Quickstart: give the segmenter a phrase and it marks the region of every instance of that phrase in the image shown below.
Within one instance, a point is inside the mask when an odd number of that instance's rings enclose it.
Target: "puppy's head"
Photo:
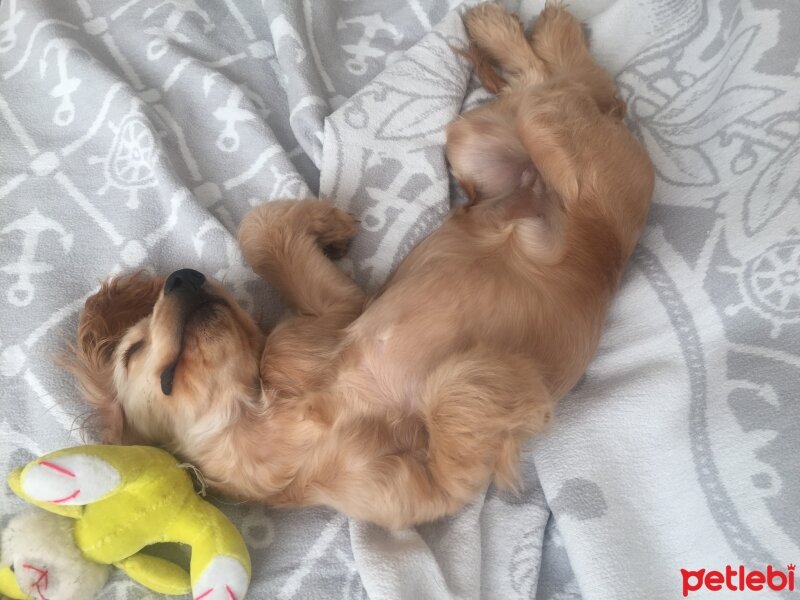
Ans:
[[[260,395],[259,364],[264,339],[252,318],[243,311],[225,289],[192,269],[182,269],[165,278],[140,273],[109,279],[86,303],[80,318],[77,342],[63,362],[75,375],[99,418],[103,441],[107,443],[156,443],[179,452],[194,436],[208,434],[237,418],[244,405],[257,402]]]

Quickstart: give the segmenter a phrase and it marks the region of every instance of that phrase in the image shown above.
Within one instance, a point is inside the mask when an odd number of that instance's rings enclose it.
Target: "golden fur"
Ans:
[[[104,441],[160,443],[198,466],[212,486],[233,496],[279,505],[327,504],[357,518],[392,527],[408,526],[450,514],[462,507],[493,478],[513,488],[521,443],[548,423],[554,403],[578,381],[595,349],[609,303],[644,223],[653,187],[653,168],[642,147],[625,128],[612,80],[589,56],[580,23],[558,5],[547,6],[528,40],[517,18],[495,5],[482,5],[465,18],[480,76],[498,93],[497,99],[460,117],[448,130],[447,153],[454,173],[471,196],[471,205],[454,210],[443,226],[413,250],[381,292],[370,299],[324,255],[323,247],[339,255],[356,231],[352,217],[319,200],[268,202],[245,217],[240,230],[241,249],[254,271],[282,290],[295,312],[265,337],[220,285],[208,281],[204,288],[215,301],[196,316],[185,317],[180,298],[160,292],[164,281],[139,274],[110,280],[86,303],[70,365],[102,419]],[[176,363],[173,387],[168,395],[159,388],[159,374]],[[186,321],[180,336],[175,322]]]

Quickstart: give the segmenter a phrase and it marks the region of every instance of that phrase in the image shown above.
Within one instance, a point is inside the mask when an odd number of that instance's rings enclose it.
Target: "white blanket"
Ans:
[[[677,598],[683,589],[680,570],[781,567],[800,558],[798,393],[800,340],[800,128],[800,6],[778,0],[710,1],[638,0],[572,1],[570,6],[588,24],[593,52],[615,76],[629,107],[629,123],[652,154],[659,175],[650,222],[615,303],[598,354],[578,388],[561,403],[553,429],[533,443],[524,458],[525,491],[518,497],[491,489],[456,517],[395,534],[347,519],[326,509],[279,511],[255,505],[222,505],[243,531],[254,558],[253,598],[632,598]],[[319,193],[360,216],[363,228],[342,266],[369,290],[379,286],[412,246],[440,223],[458,192],[448,177],[443,151],[444,126],[461,111],[487,98],[450,47],[465,43],[458,0],[203,1],[3,0],[0,11],[0,470],[3,474],[37,454],[78,443],[82,407],[73,384],[50,360],[74,330],[82,300],[110,273],[144,267],[159,271],[192,266],[224,282],[265,323],[274,323],[283,307],[276,295],[245,268],[233,237],[242,214],[260,201]],[[101,598],[154,598],[118,574]],[[1,526],[21,505],[8,493],[0,493]],[[544,3],[532,0],[513,6],[530,23]]]

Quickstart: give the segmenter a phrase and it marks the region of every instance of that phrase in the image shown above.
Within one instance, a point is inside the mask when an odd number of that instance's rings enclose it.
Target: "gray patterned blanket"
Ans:
[[[579,387],[561,404],[554,427],[524,454],[525,489],[519,497],[492,489],[454,518],[408,531],[390,533],[322,509],[279,511],[255,505],[222,505],[244,533],[254,559],[253,598],[597,598],[676,598],[682,591],[681,569],[780,568],[800,557],[800,402],[800,155],[800,4],[778,0],[572,0],[572,7],[589,25],[594,52],[615,76],[629,107],[629,121],[654,158],[659,178],[649,225],[614,305],[599,353]],[[282,310],[279,298],[245,268],[233,235],[244,212],[261,201],[320,193],[361,217],[362,229],[342,267],[374,290],[416,242],[443,220],[454,194],[443,155],[444,126],[459,112],[487,98],[449,46],[464,44],[460,0],[216,0],[1,0],[0,22],[0,474],[45,451],[80,443],[81,404],[73,384],[50,360],[74,329],[82,300],[109,274],[143,267],[163,272],[192,265],[224,282],[265,323],[275,322]],[[104,599],[150,599],[153,595],[117,575],[102,594]],[[9,493],[0,491],[0,526],[21,506]],[[543,0],[526,0],[516,7],[528,21],[542,8]]]

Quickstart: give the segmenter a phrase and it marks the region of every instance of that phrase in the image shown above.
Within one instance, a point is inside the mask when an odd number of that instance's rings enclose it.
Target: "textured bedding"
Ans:
[[[593,51],[615,77],[628,104],[630,125],[652,154],[658,176],[651,218],[612,310],[597,356],[579,386],[562,402],[553,429],[530,445],[523,458],[524,489],[518,496],[492,488],[453,518],[408,531],[388,532],[323,509],[279,510],[216,499],[242,530],[254,558],[253,598],[541,598],[677,598],[681,593],[681,569],[784,566],[800,557],[800,191],[800,4],[782,1],[572,0],[571,7],[589,26]],[[46,451],[80,443],[84,410],[71,379],[53,366],[52,357],[73,333],[82,302],[108,274],[143,268],[164,272],[190,265],[224,282],[266,326],[285,310],[277,295],[245,268],[233,237],[242,215],[259,202],[319,193],[360,217],[362,228],[342,266],[369,290],[377,288],[413,245],[439,224],[458,197],[443,156],[444,128],[458,113],[489,98],[451,48],[465,42],[458,0],[319,1],[1,0],[0,16],[0,474]],[[100,596],[106,599],[155,598],[118,574]],[[0,495],[0,526],[22,505],[4,490]],[[544,4],[534,0],[511,5],[529,22]],[[752,592],[748,597],[781,597],[780,592]]]

